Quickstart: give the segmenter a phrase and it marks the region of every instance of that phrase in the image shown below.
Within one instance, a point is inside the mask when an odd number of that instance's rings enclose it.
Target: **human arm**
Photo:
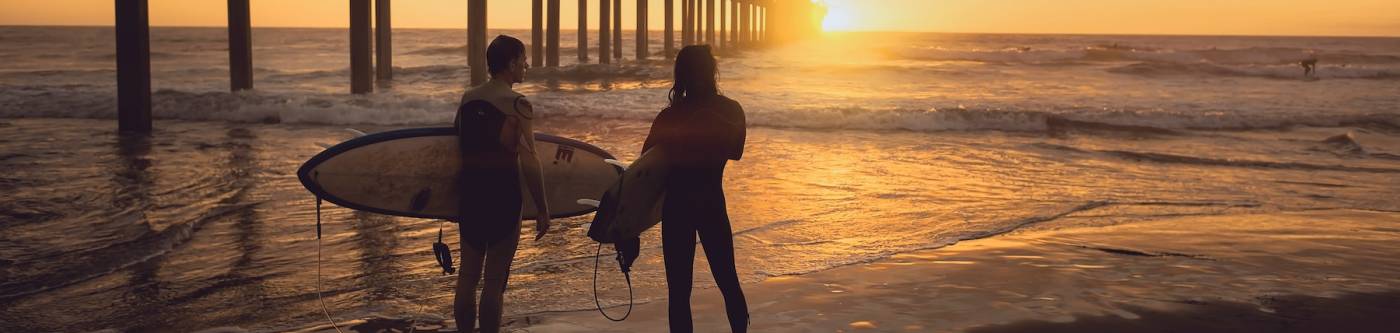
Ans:
[[[662,137],[670,133],[665,128],[665,120],[670,109],[670,108],[662,110],[654,119],[650,128],[648,134],[644,140],[643,146],[641,152],[643,154],[647,151],[666,140]]]
[[[519,123],[519,148],[517,152],[520,169],[526,186],[529,191],[537,209],[536,228],[536,240],[540,239],[547,233],[551,226],[550,212],[547,197],[544,189],[541,164],[535,152],[535,142],[532,121],[527,118],[533,116],[532,106],[523,99],[518,99],[516,107],[523,119]]]

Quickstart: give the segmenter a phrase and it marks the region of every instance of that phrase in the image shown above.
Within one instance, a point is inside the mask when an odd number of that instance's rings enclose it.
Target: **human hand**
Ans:
[[[536,220],[536,235],[535,240],[538,241],[543,238],[550,228],[551,226],[551,220],[547,212],[541,212],[540,216]]]

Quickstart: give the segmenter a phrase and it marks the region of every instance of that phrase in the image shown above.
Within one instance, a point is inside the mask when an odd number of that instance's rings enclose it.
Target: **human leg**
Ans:
[[[503,309],[503,295],[508,283],[508,279],[514,255],[517,249],[520,235],[518,223],[511,235],[490,245],[486,254],[480,315],[481,325],[481,332],[485,333],[498,332],[501,326]]]
[[[732,230],[727,216],[721,216],[713,220],[697,225],[698,235],[708,261],[715,281],[724,298],[727,316],[733,332],[746,332],[749,320],[746,300],[739,282],[736,269]]]
[[[681,332],[693,332],[693,327],[690,308],[690,300],[692,285],[692,275],[695,246],[695,230],[693,226],[682,219],[671,219],[662,224],[663,255],[668,291],[668,314],[670,330],[674,333]]]
[[[461,332],[471,332],[477,318],[476,305],[476,289],[481,278],[486,253],[467,244],[465,232],[460,232],[463,240],[460,244],[461,267],[458,274],[454,300],[454,317]]]

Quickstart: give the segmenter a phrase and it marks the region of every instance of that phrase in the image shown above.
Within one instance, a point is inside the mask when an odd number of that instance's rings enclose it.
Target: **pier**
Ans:
[[[682,46],[710,44],[727,52],[805,37],[820,31],[819,21],[825,9],[806,0],[681,0],[678,9],[675,0],[636,0],[635,5],[635,59],[641,61],[650,58],[650,4],[655,1],[663,2],[663,57],[670,59],[675,57],[676,26],[679,22]],[[121,132],[147,133],[151,132],[150,31],[147,0],[117,0],[115,4],[118,127]],[[349,25],[350,93],[367,94],[373,92],[376,83],[393,81],[391,0],[349,0]],[[235,92],[254,89],[250,0],[227,0],[230,90]],[[531,57],[533,66],[560,67],[560,0],[531,0]],[[484,83],[488,77],[485,56],[488,24],[487,0],[461,0],[467,2],[467,50],[471,85]],[[623,0],[597,0],[599,5],[598,64],[609,64],[623,61],[622,36]],[[589,63],[587,8],[590,0],[578,0],[578,63]],[[769,20],[770,9],[776,14]]]

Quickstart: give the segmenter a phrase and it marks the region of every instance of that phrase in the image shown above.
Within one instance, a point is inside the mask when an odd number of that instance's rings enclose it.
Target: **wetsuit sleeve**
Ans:
[[[641,152],[644,153],[649,149],[664,142],[668,142],[668,136],[675,133],[668,129],[668,121],[670,108],[662,110],[653,121],[648,134],[643,144]]]
[[[520,136],[517,141],[519,142],[518,150],[533,153],[535,152],[535,141],[533,133],[533,124],[534,112],[532,104],[522,96],[515,99],[513,105],[519,119],[517,123],[517,132]]]
[[[746,139],[746,121],[745,114],[741,105],[735,102],[731,110],[732,114],[726,120],[729,130],[728,141],[725,145],[727,151],[726,158],[737,161],[741,159],[743,152]]]

